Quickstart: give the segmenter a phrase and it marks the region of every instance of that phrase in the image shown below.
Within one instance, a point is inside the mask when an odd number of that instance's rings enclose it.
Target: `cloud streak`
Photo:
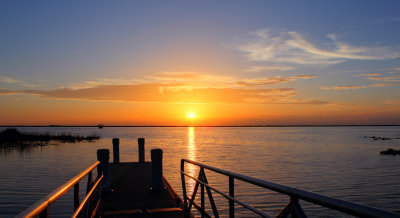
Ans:
[[[400,83],[380,83],[378,84],[367,85],[359,86],[352,85],[350,86],[341,86],[325,87],[320,87],[320,89],[325,90],[350,90],[363,89],[373,87],[387,87],[392,86],[399,85]]]
[[[377,77],[369,77],[366,79],[378,81],[391,82],[400,82],[400,75],[396,75],[394,76]]]
[[[284,71],[288,71],[293,69],[293,67],[287,66],[283,66],[265,65],[259,65],[257,66],[253,66],[245,69],[244,71],[247,72],[269,72]]]
[[[330,39],[330,45],[326,48],[320,48],[309,41],[299,33],[294,31],[282,32],[277,35],[272,35],[268,29],[261,29],[251,33],[252,40],[237,47],[238,50],[246,55],[249,60],[254,61],[264,61],[270,63],[310,64],[334,64],[343,62],[347,60],[382,60],[400,58],[400,51],[387,47],[366,47],[354,46],[341,42],[337,41],[336,37],[333,33],[326,36]]]
[[[359,76],[380,76],[383,74],[381,73],[367,73],[363,74],[359,74]]]
[[[326,87],[322,87],[319,89],[326,90],[350,90],[361,89],[369,87],[367,86],[355,86],[351,85],[353,86],[340,86]]]
[[[22,93],[14,90],[0,89],[0,95],[12,95],[19,94]]]
[[[42,98],[65,99],[75,99],[101,101],[116,101],[139,102],[181,103],[266,103],[273,102],[279,99],[286,98],[290,98],[296,96],[294,89],[288,88],[264,89],[246,89],[224,88],[195,88],[182,84],[138,84],[136,85],[114,85],[100,86],[92,88],[75,89],[63,88],[48,91],[34,90],[25,90],[20,93],[40,96]]]
[[[116,85],[102,85],[95,87],[75,89],[77,88],[60,88],[52,90],[20,90],[20,91],[0,89],[0,95],[25,94],[30,95],[34,95],[40,98],[65,100],[66,99],[97,101],[111,101],[157,103],[225,103],[230,104],[234,103],[243,104],[311,104],[320,105],[327,102],[315,100],[307,100],[295,99],[297,94],[293,88],[261,88],[257,89],[239,88],[209,88],[191,86],[190,84],[178,83],[163,84],[157,83],[148,83],[146,84]]]
[[[9,77],[3,76],[0,75],[0,83],[10,84],[14,84],[21,85],[27,87],[34,87],[34,85],[23,81],[17,80],[14,79]]]
[[[237,85],[242,86],[252,87],[261,86],[273,85],[276,84],[285,83],[297,80],[298,79],[308,79],[318,77],[317,75],[302,75],[298,76],[286,77],[279,76],[262,78],[258,79],[254,79],[241,81],[236,82]]]
[[[145,81],[148,83],[151,82],[168,84],[169,83],[184,83],[189,86],[201,87],[205,88],[210,87],[215,87],[222,88],[231,87],[233,83],[237,80],[231,76],[222,76],[206,74],[199,73],[193,72],[160,72],[153,75],[146,77],[150,80]]]
[[[36,98],[55,99],[63,100],[68,99],[91,101],[108,101],[131,102],[154,103],[223,103],[229,104],[233,103],[244,104],[314,104],[316,105],[325,104],[326,102],[313,99],[310,100],[298,99],[295,89],[283,87],[273,88],[262,87],[269,85],[285,83],[301,79],[309,79],[317,77],[316,75],[280,76],[246,79],[242,79],[229,76],[219,76],[189,72],[160,72],[155,74],[148,76],[141,80],[128,80],[104,78],[91,81],[87,81],[67,87],[60,87],[56,89],[48,90],[32,89],[18,90],[0,89],[0,95],[9,95],[22,94],[36,96]]]

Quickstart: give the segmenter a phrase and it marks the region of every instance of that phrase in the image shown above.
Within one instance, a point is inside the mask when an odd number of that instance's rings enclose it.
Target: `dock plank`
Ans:
[[[164,183],[166,186],[166,190],[162,191],[152,191],[151,188],[152,179],[151,166],[151,162],[137,163],[139,162],[126,163],[110,164],[110,182],[111,192],[103,194],[102,199],[102,216],[105,217],[184,217],[182,201],[176,194],[168,182],[164,178]]]

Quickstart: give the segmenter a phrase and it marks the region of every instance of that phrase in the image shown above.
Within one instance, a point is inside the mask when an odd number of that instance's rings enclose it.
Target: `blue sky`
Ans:
[[[187,96],[195,95],[190,90],[208,89],[208,95],[213,92],[213,88],[239,90],[238,104],[286,104],[294,110],[301,104],[327,105],[325,109],[320,107],[309,110],[320,112],[329,117],[329,112],[335,114],[340,106],[354,111],[376,103],[376,107],[364,112],[370,114],[386,107],[390,102],[391,113],[395,113],[400,102],[399,88],[400,76],[400,1],[192,1],[3,1],[0,5],[0,102],[8,104],[22,98],[36,105],[45,99],[58,99],[48,104],[60,104],[61,100],[88,101],[108,101],[121,101],[142,104],[159,101],[160,97],[151,96],[137,102],[134,95],[122,99],[114,87],[119,85],[136,86],[152,84],[154,89],[163,90],[162,85],[169,84],[168,88],[179,89]],[[194,102],[185,99],[184,103],[233,103],[194,97]],[[101,97],[88,94],[95,88],[101,93],[106,92],[115,94]],[[265,120],[265,114],[260,114],[260,119]],[[380,120],[377,113],[374,120]]]

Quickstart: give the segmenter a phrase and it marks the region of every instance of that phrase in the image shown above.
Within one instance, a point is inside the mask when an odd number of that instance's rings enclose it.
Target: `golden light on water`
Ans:
[[[195,134],[195,127],[188,127],[188,158],[192,160],[196,160],[196,151]]]
[[[188,149],[187,157],[188,159],[196,161],[196,152],[195,133],[195,127],[188,127],[188,133],[187,131],[188,140],[188,144],[187,151]],[[191,164],[187,164],[187,170],[190,175],[197,177],[196,174],[197,167]],[[190,179],[188,181],[188,192],[191,196],[195,183],[196,183],[194,180]]]

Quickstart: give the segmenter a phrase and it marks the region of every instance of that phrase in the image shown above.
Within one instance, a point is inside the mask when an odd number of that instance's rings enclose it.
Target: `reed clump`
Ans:
[[[14,128],[8,128],[0,132],[0,144],[5,144],[23,142],[43,142],[47,143],[51,141],[66,142],[72,143],[84,141],[88,141],[90,142],[99,139],[100,137],[95,135],[85,136],[74,135],[62,133],[63,134],[52,135],[48,133],[43,134],[35,133],[23,133]]]
[[[386,150],[380,152],[381,155],[400,155],[400,149],[398,150],[390,148]]]

